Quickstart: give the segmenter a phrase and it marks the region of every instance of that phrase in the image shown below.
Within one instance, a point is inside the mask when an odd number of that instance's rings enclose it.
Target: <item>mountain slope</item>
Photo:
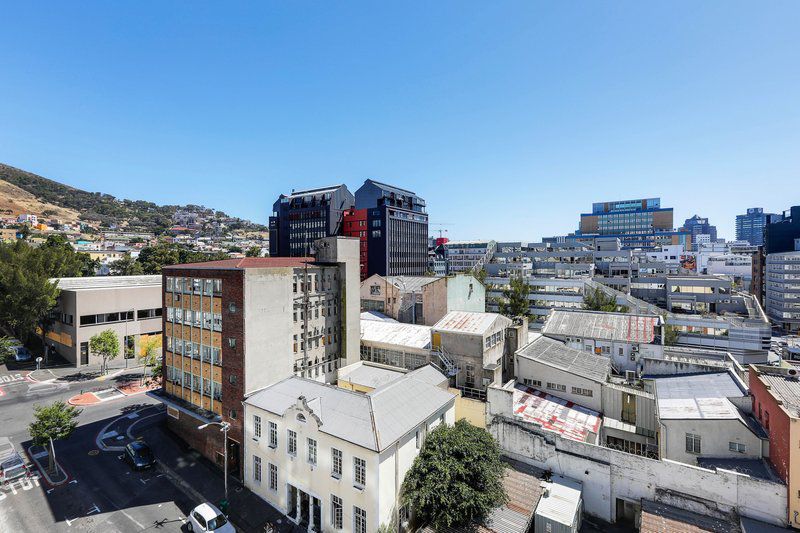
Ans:
[[[143,230],[158,231],[171,226],[173,214],[179,210],[188,210],[212,218],[228,218],[225,213],[201,206],[189,205],[185,206],[169,205],[160,206],[152,202],[138,200],[118,199],[108,194],[90,192],[75,188],[14,167],[0,163],[0,184],[4,182],[31,195],[43,204],[48,204],[77,212],[81,220],[96,221],[107,225],[114,224]],[[241,219],[233,219],[233,225],[249,229],[264,230],[263,226]],[[16,189],[6,188],[10,195]],[[6,199],[3,195],[4,200],[14,201],[18,198]]]
[[[34,195],[27,191],[13,184],[6,181],[0,180],[0,213],[4,216],[17,216],[21,214],[35,214],[47,218],[55,218],[61,220],[66,223],[73,223],[79,221],[80,215],[77,210],[61,207],[56,205],[39,199]]]

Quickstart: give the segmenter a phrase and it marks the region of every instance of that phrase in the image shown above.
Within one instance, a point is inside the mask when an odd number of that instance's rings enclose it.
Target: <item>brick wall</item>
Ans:
[[[753,415],[767,431],[769,435],[769,460],[776,472],[784,482],[788,482],[790,450],[790,420],[788,415],[780,406],[777,401],[768,391],[764,383],[758,378],[755,370],[751,367],[749,371],[749,385],[753,399]],[[766,424],[767,416],[769,420],[769,428],[767,429]]]

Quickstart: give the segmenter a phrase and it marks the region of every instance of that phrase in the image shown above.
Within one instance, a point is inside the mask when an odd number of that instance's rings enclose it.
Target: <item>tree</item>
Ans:
[[[508,287],[503,289],[501,298],[497,301],[500,313],[510,318],[529,316],[529,305],[528,296],[531,290],[530,285],[526,282],[522,276],[515,276],[510,279]]]
[[[406,475],[403,485],[403,498],[412,508],[421,524],[430,524],[436,529],[454,528],[467,525],[470,521],[482,519],[493,509],[504,503],[507,499],[502,480],[506,469],[500,458],[500,447],[487,431],[472,425],[462,419],[453,426],[441,424],[428,435],[421,451]]]
[[[142,381],[144,381],[147,369],[151,367],[151,374],[150,379],[155,380],[160,379],[161,365],[162,339],[161,335],[140,336],[140,354],[143,367]]]
[[[131,257],[130,253],[126,253],[123,257],[113,262],[109,265],[110,275],[115,276],[139,275],[143,274],[143,270],[142,265]]]
[[[588,289],[583,298],[584,308],[588,310],[608,312],[616,312],[618,308],[615,297],[612,295],[608,295],[599,288],[592,289],[594,290]]]
[[[6,337],[0,337],[0,364],[4,364],[7,360],[13,358],[14,354],[11,341]]]
[[[168,266],[180,263],[180,254],[179,247],[173,244],[160,243],[153,246],[149,246],[142,249],[137,260],[140,264],[142,269],[145,274],[160,274],[163,266]]]
[[[474,273],[474,276],[483,284],[484,284],[488,274],[485,268],[481,268],[480,270]]]
[[[58,401],[49,406],[35,406],[34,413],[35,420],[29,425],[29,430],[34,445],[45,447],[48,451],[49,461],[49,471],[52,472],[56,469],[54,441],[68,439],[77,426],[77,417],[82,411],[61,401]]]
[[[120,348],[120,343],[117,335],[112,329],[107,329],[91,337],[89,343],[90,350],[95,354],[101,356],[103,359],[101,369],[102,374],[107,372],[107,361],[112,360],[119,354]]]
[[[674,346],[677,344],[679,337],[679,333],[677,329],[673,326],[669,325],[664,325],[664,346]]]
[[[261,256],[262,248],[259,246],[250,246],[245,253],[246,258],[247,257],[259,257]]]

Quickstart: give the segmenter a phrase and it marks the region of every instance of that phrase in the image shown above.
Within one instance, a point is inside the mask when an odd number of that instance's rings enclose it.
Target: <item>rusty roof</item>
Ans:
[[[643,315],[577,310],[558,310],[554,309],[550,313],[545,322],[541,332],[545,335],[571,336],[636,343],[654,343],[656,329],[662,318],[656,315]]]

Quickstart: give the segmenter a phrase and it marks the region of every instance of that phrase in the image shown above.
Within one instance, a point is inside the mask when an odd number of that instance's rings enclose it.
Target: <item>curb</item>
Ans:
[[[109,446],[104,444],[102,438],[108,431],[110,427],[122,419],[127,418],[131,419],[139,417],[139,413],[157,406],[151,405],[125,415],[116,418],[103,427],[97,435],[95,439],[95,443],[98,449],[105,452],[115,452],[124,451],[125,446]],[[159,412],[152,415],[148,415],[137,420],[130,425],[126,431],[126,435],[132,440],[136,440],[132,436],[131,432],[134,426],[143,420],[163,413]]]
[[[70,476],[57,460],[55,462],[57,469],[61,471],[64,475],[63,481],[53,482],[49,475],[46,468],[43,467],[36,456],[32,451],[35,446],[31,446],[27,449],[28,455],[33,462],[48,485],[52,487],[58,486],[66,483],[70,481]]]

